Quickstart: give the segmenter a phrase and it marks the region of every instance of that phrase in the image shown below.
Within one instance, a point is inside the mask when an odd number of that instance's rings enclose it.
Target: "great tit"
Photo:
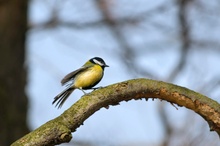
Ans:
[[[93,87],[99,83],[102,78],[104,74],[104,69],[105,67],[109,67],[104,61],[102,58],[98,57],[93,57],[95,58],[92,58],[88,61],[80,68],[68,74],[61,80],[61,84],[63,85],[67,85],[67,88],[55,97],[53,102],[51,103],[53,104],[57,101],[56,106],[58,106],[58,108],[61,108],[64,103],[69,96],[75,89],[79,89],[83,91],[85,93],[83,90],[92,89],[97,89],[95,88],[91,88]]]

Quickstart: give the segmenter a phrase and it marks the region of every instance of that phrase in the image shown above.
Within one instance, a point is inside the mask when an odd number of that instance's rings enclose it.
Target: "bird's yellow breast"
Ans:
[[[92,87],[94,86],[102,79],[103,75],[103,70],[100,65],[95,65],[87,69],[81,73],[80,73],[75,77],[74,86],[77,88],[87,89]]]

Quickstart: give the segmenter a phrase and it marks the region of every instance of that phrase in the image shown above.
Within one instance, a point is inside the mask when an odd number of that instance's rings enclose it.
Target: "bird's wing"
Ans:
[[[84,71],[90,67],[86,67],[84,66],[80,68],[72,72],[71,72],[64,77],[61,81],[61,84],[64,85],[65,84],[72,79],[79,73]]]

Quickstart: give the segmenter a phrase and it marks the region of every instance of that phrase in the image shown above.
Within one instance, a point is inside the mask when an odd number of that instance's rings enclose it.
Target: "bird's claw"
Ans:
[[[104,87],[101,86],[100,87],[90,88],[94,90],[93,91]]]

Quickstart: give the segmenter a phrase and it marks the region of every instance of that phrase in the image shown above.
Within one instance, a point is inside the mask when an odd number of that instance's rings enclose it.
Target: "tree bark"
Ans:
[[[159,81],[144,79],[136,79],[114,84],[109,86],[92,92],[84,96],[73,105],[60,116],[48,122],[32,132],[26,135],[12,144],[12,146],[23,145],[29,146],[34,145],[53,145],[62,143],[70,141],[72,137],[71,132],[73,132],[90,116],[101,108],[104,107],[108,108],[111,105],[118,105],[122,101],[137,100],[145,98],[146,100],[150,98],[155,99],[165,100],[173,104],[173,103],[178,105],[183,106],[194,111],[205,119],[208,123],[211,131],[216,131],[220,136],[220,105],[215,101],[205,96],[183,87]]]
[[[0,98],[1,102],[0,119],[0,145],[10,145],[14,141],[23,135],[29,132],[26,122],[27,108],[27,98],[24,91],[26,82],[26,69],[24,68],[25,52],[25,37],[27,25],[27,0],[0,0],[0,65]]]

